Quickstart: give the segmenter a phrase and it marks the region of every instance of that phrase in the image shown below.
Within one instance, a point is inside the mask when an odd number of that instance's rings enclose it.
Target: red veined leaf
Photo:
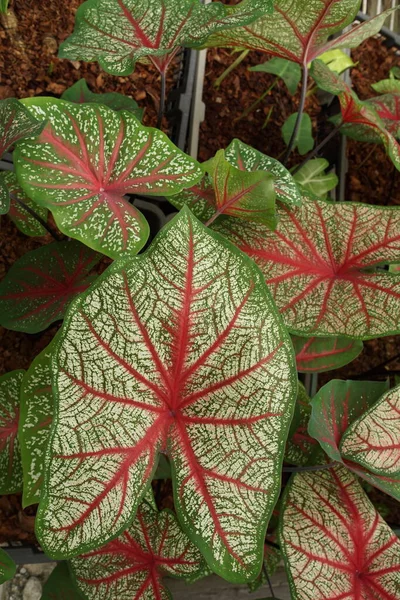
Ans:
[[[373,107],[384,124],[386,130],[398,140],[400,137],[400,89],[398,93],[388,93],[368,100],[365,102]]]
[[[262,17],[250,24],[239,28],[222,31],[216,36],[211,35],[206,41],[203,47],[223,46],[228,47],[238,47],[265,52],[300,64],[305,65],[327,51],[337,48],[355,48],[365,39],[379,32],[386,19],[395,9],[389,9],[376,17],[358,25],[346,33],[328,42],[328,38],[341,31],[347,26],[352,23],[358,11],[360,4],[360,0],[299,0],[295,2],[287,0],[275,0],[273,14]]]
[[[44,457],[53,418],[53,399],[51,362],[59,334],[59,332],[49,345],[36,357],[23,377],[20,396],[20,415],[18,436],[21,448],[21,452],[23,475],[23,496],[22,503],[24,508],[28,506],[39,502],[43,481]]]
[[[332,380],[321,388],[311,401],[312,413],[308,428],[309,434],[318,441],[323,449],[331,459],[341,462],[340,442],[344,433],[353,421],[365,412],[388,388],[388,382],[376,382]]]
[[[9,190],[5,179],[6,173],[0,173],[0,215],[7,214],[10,208],[10,201]]]
[[[71,102],[80,104],[85,103],[95,103],[104,105],[116,111],[125,110],[130,112],[141,121],[144,111],[138,105],[134,99],[115,92],[104,93],[102,94],[93,93],[89,88],[85,80],[86,79],[81,79],[69,88],[62,94],[61,99]]]
[[[70,570],[68,563],[64,561],[57,564],[50,576],[44,585],[41,600],[85,600],[84,596],[80,592]]]
[[[158,234],[150,249],[141,256],[115,262],[98,281],[71,306],[53,365],[57,413],[48,448],[47,472],[37,519],[37,532],[50,557],[72,556],[105,543],[130,523],[157,466],[158,452],[168,453],[171,464],[175,503],[179,519],[190,538],[199,546],[212,569],[232,581],[245,581],[257,577],[261,566],[265,529],[280,487],[280,467],[291,418],[296,387],[294,358],[291,343],[257,267],[243,253],[198,222],[186,208]]]
[[[40,222],[36,219],[28,212],[11,196],[8,214],[9,217],[20,231],[26,235],[31,236],[42,236],[47,233],[46,229],[42,226]],[[9,172],[1,174],[8,191],[37,213],[44,221],[47,221],[48,211],[47,209],[34,203],[24,192],[20,186],[14,172]]]
[[[321,451],[317,441],[308,433],[308,426],[311,415],[311,408],[310,399],[303,384],[298,381],[298,391],[295,408],[294,416],[292,421],[286,446],[284,461],[291,464],[303,466],[323,462],[325,457],[321,457]]]
[[[135,600],[168,600],[172,598],[162,580],[166,575],[192,582],[203,576],[206,570],[206,566],[200,552],[180,528],[173,513],[167,509],[159,513],[146,502],[142,502],[138,509],[136,517],[132,525],[117,538],[106,545],[72,560],[71,564],[76,581],[88,600],[99,600],[107,598],[135,598]]]
[[[19,442],[17,438],[20,407],[19,399],[21,383],[24,374],[24,370],[15,370],[0,377],[0,494],[11,494],[21,491],[22,487],[22,471]]]
[[[324,372],[342,367],[351,362],[360,354],[363,348],[363,343],[358,340],[354,340],[344,337],[334,337],[330,338],[310,337],[308,338],[296,336],[292,336],[292,341],[295,349],[296,357],[297,370],[302,373],[317,373]]]
[[[397,476],[400,480],[400,386],[385,393],[380,399],[355,421],[349,427],[342,438],[340,447],[343,458],[358,463],[373,473],[385,476]]]
[[[369,141],[375,143],[382,143],[385,147],[386,151],[396,168],[400,171],[400,145],[380,117],[374,104],[369,101],[362,102],[343,80],[334,73],[321,61],[319,60],[313,62],[311,69],[311,73],[320,88],[338,96],[341,107],[341,119],[335,120],[339,123],[343,123],[340,129],[342,133],[360,141]]]
[[[371,86],[374,90],[380,94],[400,94],[400,81],[394,78],[385,79],[378,82],[374,84],[371,84]]]
[[[363,204],[332,202],[303,197],[303,206],[290,210],[282,205],[277,208],[279,223],[274,232],[259,224],[250,223],[237,219],[229,219],[213,224],[214,229],[225,236],[255,260],[266,277],[266,281],[287,326],[296,335],[346,336],[357,339],[366,339],[400,332],[400,276],[381,270],[380,265],[398,262],[400,254],[400,211],[396,208],[378,208]]]
[[[354,475],[342,466],[316,472],[298,473],[292,479],[285,492],[280,535],[282,551],[285,559],[293,600],[398,600],[400,592],[400,542],[369,500]]]
[[[0,324],[8,329],[30,333],[36,333],[45,329],[53,322],[62,319],[70,300],[88,288],[97,275],[90,273],[99,260],[100,255],[76,241],[64,241],[49,244],[38,248],[25,254],[14,263],[0,284]]]
[[[197,162],[182,152],[159,130],[144,127],[132,114],[125,111],[116,112],[102,105],[76,105],[65,101],[46,98],[25,100],[32,114],[46,116],[49,122],[38,140],[20,143],[17,149],[15,159],[18,179],[26,193],[37,203],[51,210],[58,226],[64,233],[113,258],[119,257],[122,252],[137,253],[147,241],[149,228],[144,216],[123,196],[128,193],[155,194],[168,195],[176,193],[198,181],[202,172]]]
[[[216,201],[215,194],[210,176],[205,173],[200,182],[176,195],[172,196],[168,198],[169,202],[178,209],[181,209],[185,206],[189,207],[191,211],[197,218],[203,222],[205,222],[212,218],[216,211]]]
[[[1,584],[13,578],[16,572],[16,565],[7,553],[7,552],[0,547],[0,584]]]
[[[245,0],[232,8],[217,2],[205,6],[198,0],[182,0],[178,3],[172,0],[140,0],[88,0],[79,7],[76,17],[76,26],[74,32],[60,47],[59,56],[73,60],[97,61],[104,70],[115,75],[128,75],[133,71],[136,61],[146,57],[151,59],[162,72],[166,69],[175,51],[181,46],[196,46],[202,43],[211,33],[251,22],[272,9],[272,0]]]

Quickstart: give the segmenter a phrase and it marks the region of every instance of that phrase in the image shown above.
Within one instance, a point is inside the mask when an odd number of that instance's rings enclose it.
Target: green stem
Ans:
[[[274,81],[268,89],[248,108],[238,117],[235,120],[235,122],[240,120],[248,116],[257,107],[259,103],[263,101],[266,96],[270,93],[275,86],[279,78],[277,76]]]
[[[301,123],[304,110],[305,103],[307,91],[308,73],[308,69],[307,64],[303,64],[303,73],[301,94],[299,107],[295,124],[288,146],[285,153],[283,161],[283,165],[286,166],[287,162],[294,147],[296,142]]]
[[[291,173],[293,175],[295,174],[306,164],[315,156],[319,153],[322,148],[337,134],[343,123],[341,121],[313,150],[304,160],[304,161],[295,167]]]
[[[214,87],[219,87],[228,75],[244,60],[249,53],[251,51],[247,50],[244,50],[235,60],[232,64],[228,66],[220,76],[216,79],[214,83]]]

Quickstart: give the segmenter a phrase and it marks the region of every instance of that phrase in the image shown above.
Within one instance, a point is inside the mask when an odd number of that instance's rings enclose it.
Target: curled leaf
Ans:
[[[299,169],[294,176],[295,181],[304,188],[305,192],[309,192],[320,199],[326,199],[327,193],[336,187],[339,181],[337,176],[334,172],[326,173],[324,172],[329,166],[329,162],[323,158],[318,158],[310,160]]]
[[[298,64],[286,59],[277,57],[275,57],[262,64],[260,64],[250,68],[251,71],[258,72],[264,72],[276,75],[278,77],[282,78],[290,94],[294,95],[296,92],[301,79],[301,70]]]

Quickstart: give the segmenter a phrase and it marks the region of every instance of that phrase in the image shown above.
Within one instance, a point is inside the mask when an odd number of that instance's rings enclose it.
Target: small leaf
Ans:
[[[0,216],[8,213],[10,206],[10,199],[8,187],[5,179],[6,173],[0,173]]]
[[[15,156],[18,180],[25,191],[34,201],[52,211],[57,225],[62,232],[113,258],[119,257],[122,252],[137,253],[146,243],[149,233],[149,227],[143,216],[124,196],[129,193],[136,193],[168,196],[194,184],[200,179],[202,172],[197,162],[178,149],[161,131],[143,126],[131,113],[124,111],[118,113],[102,105],[75,105],[65,101],[46,98],[25,100],[32,114],[48,117],[49,123],[37,140],[19,144]]]
[[[15,370],[0,377],[0,494],[13,494],[22,490],[22,471],[19,442],[17,437],[20,408],[19,398],[22,379],[24,374],[24,370]]]
[[[285,492],[280,536],[293,600],[319,599],[323,600],[356,599],[397,600],[400,592],[400,541],[380,516],[353,475],[342,466],[328,470],[295,474]]]
[[[9,217],[20,231],[26,235],[31,236],[42,236],[47,233],[46,229],[42,226],[40,222],[36,219],[19,204],[14,198],[10,198],[10,204],[8,214]],[[17,177],[14,172],[10,171],[1,175],[6,186],[9,192],[20,200],[30,208],[34,210],[38,216],[47,222],[48,211],[47,209],[34,203],[24,192],[18,183]]]
[[[164,70],[169,57],[180,46],[197,46],[204,42],[210,34],[231,27],[235,27],[247,24],[270,11],[272,4],[271,0],[245,0],[238,5],[229,7],[217,2],[205,5],[197,0],[182,0],[178,3],[174,0],[147,0],[139,2],[135,0],[88,0],[78,8],[74,33],[60,46],[59,57],[74,60],[97,61],[104,70],[114,75],[129,75],[134,69],[136,61],[146,57],[159,64],[160,70]],[[167,57],[163,62],[162,57]]]
[[[299,386],[294,415],[286,446],[285,457],[285,461],[291,464],[303,466],[308,465],[312,463],[324,461],[324,457],[320,458],[322,453],[317,442],[308,432],[308,426],[311,415],[311,408],[310,399],[303,384],[299,381]],[[314,457],[319,460],[315,462]]]
[[[20,101],[14,98],[5,99],[0,101],[0,158],[12,146],[17,142],[22,139],[39,135],[45,124],[44,119],[38,120],[30,113]]]
[[[303,113],[297,136],[295,140],[294,148],[297,147],[300,155],[307,154],[314,146],[314,141],[312,133],[312,123],[308,113]],[[289,116],[289,117],[285,122],[282,128],[282,134],[286,145],[288,145],[294,129],[298,113],[296,112]]]
[[[114,110],[117,111],[125,110],[132,113],[137,118],[141,120],[143,116],[143,109],[140,109],[135,100],[127,96],[114,92],[100,94],[94,93],[90,90],[85,79],[81,79],[69,88],[62,94],[61,99],[78,104],[87,103],[93,103],[105,105]]]
[[[67,562],[63,561],[57,564],[50,576],[44,585],[41,600],[86,600],[79,590],[74,580]]]
[[[59,334],[57,334],[50,344],[35,358],[25,375],[22,381],[20,400],[20,415],[18,436],[20,441],[23,473],[23,508],[39,502],[43,483],[44,457],[53,418],[53,400],[51,362]]]
[[[317,158],[308,161],[307,163],[300,168],[294,176],[295,181],[303,187],[307,191],[321,199],[325,199],[329,191],[335,188],[338,184],[338,178],[336,174],[332,172],[328,174],[325,173],[325,169],[329,168],[329,162],[323,158]]]
[[[319,59],[327,65],[330,69],[338,74],[342,73],[348,69],[356,66],[356,63],[353,62],[350,55],[339,49],[334,49],[326,52],[319,56]]]
[[[382,269],[383,265],[400,262],[400,209],[375,207],[364,204],[322,201],[304,196],[302,206],[291,210],[283,205],[277,207],[279,222],[274,232],[259,224],[253,224],[237,219],[230,219],[213,224],[213,228],[234,243],[254,260],[263,272],[270,290],[287,326],[294,334],[302,336],[345,336],[357,339],[368,339],[383,335],[393,335],[400,332],[400,276]]]
[[[312,337],[308,338],[296,336],[292,336],[292,341],[295,349],[297,369],[300,373],[320,373],[343,367],[354,360],[361,352],[363,348],[363,343],[358,340],[354,340],[344,337],[327,337],[323,338],[317,337]]]
[[[301,79],[301,68],[297,63],[278,57],[274,57],[263,64],[260,64],[250,68],[250,71],[271,73],[282,78],[290,94],[294,95],[296,92]]]
[[[7,552],[0,547],[0,584],[1,584],[13,578],[16,573],[16,565],[7,553]]]
[[[137,600],[167,600],[172,597],[162,581],[165,576],[182,579],[190,583],[197,580],[205,574],[205,564],[199,551],[180,528],[172,512],[165,510],[159,513],[145,501],[139,507],[136,518],[130,528],[108,544],[85,555],[81,555],[70,562],[78,585],[88,600],[133,598]]]
[[[46,480],[36,522],[37,534],[50,557],[69,557],[99,547],[131,523],[156,468],[158,453],[167,453],[171,464],[175,503],[181,525],[202,550],[210,568],[232,581],[246,581],[256,577],[261,567],[265,529],[280,490],[280,469],[297,386],[291,344],[259,271],[243,253],[206,228],[185,209],[164,228],[144,255],[114,262],[88,291],[80,295],[69,310],[53,365],[53,385],[58,413],[48,447]],[[87,479],[97,473],[88,493]],[[224,437],[223,445],[214,442]]]
[[[78,242],[70,241],[52,243],[38,248],[25,254],[14,263],[0,284],[0,324],[8,329],[30,333],[36,333],[45,329],[52,323],[62,318],[69,303],[74,297],[89,287],[96,277],[91,271],[100,259],[99,255]]]
[[[381,94],[391,93],[398,94],[400,93],[400,81],[393,78],[385,79],[378,82],[374,84],[371,84],[371,87],[377,92]]]
[[[368,100],[365,102],[373,107],[382,121],[387,131],[397,139],[400,139],[400,85],[398,93],[388,93]]]

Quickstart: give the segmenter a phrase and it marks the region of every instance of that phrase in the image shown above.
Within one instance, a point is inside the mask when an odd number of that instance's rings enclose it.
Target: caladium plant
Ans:
[[[19,415],[19,398],[21,383],[24,374],[24,370],[16,370],[1,376],[0,379],[0,493],[5,494],[9,494],[21,491],[22,487],[22,469],[21,462],[20,447],[17,435],[18,431]]]

